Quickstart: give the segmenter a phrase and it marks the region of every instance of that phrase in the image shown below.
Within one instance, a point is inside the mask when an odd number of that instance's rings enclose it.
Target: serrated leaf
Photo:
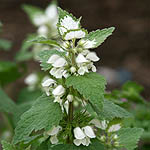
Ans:
[[[63,145],[63,144],[58,145],[48,149],[51,150],[61,150],[59,149],[64,150],[105,150],[104,146],[97,140],[94,140],[90,142],[92,143],[88,146],[76,146],[72,144],[67,144]]]
[[[99,113],[99,118],[103,120],[113,120],[115,118],[128,118],[133,117],[132,114],[131,114],[128,112],[123,108],[119,106],[108,100],[105,100],[104,103],[102,112]]]
[[[134,150],[137,146],[137,142],[138,144],[139,139],[141,136],[143,132],[143,129],[139,128],[122,128],[122,129],[118,131],[117,136],[118,134],[118,139],[119,145],[122,145],[119,147],[122,147],[126,149],[127,150]]]
[[[57,50],[43,50],[45,51],[41,51],[39,55],[40,62],[41,62],[40,66],[42,67],[42,70],[46,71],[50,69],[51,69],[52,65],[47,63],[48,59],[54,54],[56,54],[63,57],[65,56],[65,53],[63,52],[61,52]]]
[[[14,101],[10,99],[4,92],[0,87],[0,110],[1,112],[12,113],[13,114],[18,111],[17,105],[13,102]]]
[[[1,50],[9,51],[12,45],[12,42],[9,41],[4,39],[0,39],[0,50],[3,49]]]
[[[54,40],[48,39],[44,37],[36,37],[36,38],[29,41],[27,42],[40,43],[45,44],[57,47],[61,48],[61,45],[59,44]]]
[[[44,14],[44,10],[43,10],[40,8],[35,6],[27,5],[23,5],[22,7],[25,12],[26,12],[29,17],[31,22],[35,25],[37,25],[34,20],[34,18],[40,16],[38,15],[43,15]]]
[[[103,106],[104,97],[104,93],[106,82],[103,76],[99,75],[99,74],[91,72],[92,73],[88,73],[83,76],[72,76],[66,79],[66,83],[67,87],[71,87],[71,86],[75,89],[81,94],[85,97],[84,98],[90,101],[96,110],[101,111]]]
[[[85,38],[81,39],[82,40],[78,42],[81,43],[79,42],[86,44],[84,45],[89,45],[88,48],[95,48],[101,45],[106,39],[108,37],[113,34],[111,33],[113,32],[115,28],[113,27],[109,27],[111,28],[106,28],[101,30],[97,30],[89,33]]]
[[[1,144],[2,142],[2,146],[3,150],[16,150],[14,146],[8,142],[6,141],[2,141]]]
[[[14,144],[16,144],[23,141],[27,138],[29,137],[32,132],[33,131],[37,132],[35,131],[41,130],[43,129],[48,130],[54,125],[58,125],[60,120],[62,119],[62,112],[59,104],[58,103],[54,103],[52,98],[48,97],[45,94],[43,95],[37,99],[37,100],[30,109],[21,116],[21,120],[19,121],[15,130],[15,135],[13,141]]]

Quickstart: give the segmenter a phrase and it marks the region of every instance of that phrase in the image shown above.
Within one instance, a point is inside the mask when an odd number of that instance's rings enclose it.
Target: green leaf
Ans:
[[[4,86],[5,85],[13,81],[14,81],[20,77],[21,77],[21,72],[19,70],[19,66],[15,63],[7,61],[0,61],[0,85]]]
[[[21,120],[19,121],[17,126],[15,130],[15,135],[13,141],[14,144],[16,144],[23,141],[30,136],[30,134],[34,131],[42,130],[43,129],[48,130],[54,125],[58,125],[60,120],[62,119],[62,112],[59,104],[58,103],[54,103],[52,98],[48,97],[45,94],[43,95],[37,99],[37,100],[30,109],[21,116]]]
[[[0,39],[0,49],[2,49],[6,51],[9,51],[12,45],[12,42],[9,41],[4,39]]]
[[[18,112],[18,110],[17,105],[13,102],[14,101],[10,99],[4,92],[0,87],[0,111],[3,112],[10,113],[14,114],[14,113]]]
[[[100,111],[99,117],[100,119],[105,120],[113,120],[115,118],[128,118],[133,117],[132,114],[131,114],[121,107],[108,100],[105,100],[104,103],[103,109],[101,113]]]
[[[122,87],[123,90],[129,90],[131,88],[138,92],[139,93],[143,91],[144,89],[144,87],[140,85],[135,82],[131,81],[127,81]]]
[[[54,40],[48,39],[44,37],[37,37],[34,39],[27,42],[40,43],[45,44],[57,47],[61,48],[61,45],[59,44]]]
[[[2,142],[2,146],[3,150],[16,150],[16,149],[13,145],[6,141],[2,141],[1,144]]]
[[[113,32],[115,28],[114,27],[110,27],[110,28],[103,29],[101,30],[97,30],[89,33],[85,38],[81,39],[81,41],[89,42],[92,41],[95,43],[90,47],[88,48],[95,48],[101,45],[106,39],[108,37],[113,34],[111,33]],[[80,44],[80,41],[79,42]]]
[[[52,65],[47,63],[48,59],[54,54],[56,54],[63,57],[65,56],[65,53],[63,52],[61,52],[57,50],[43,50],[45,51],[41,51],[39,55],[39,58],[41,62],[41,65],[40,65],[42,68],[42,70],[46,71],[50,69],[51,69]]]
[[[63,145],[63,144],[58,145],[48,149],[51,150],[61,150],[59,149],[64,150],[105,150],[104,146],[97,140],[94,140],[90,142],[92,143],[88,146],[76,146],[72,144],[67,144]]]
[[[28,34],[26,38],[23,42],[21,48],[17,53],[15,58],[17,62],[18,61],[21,62],[21,61],[25,61],[29,60],[33,57],[33,53],[34,52],[30,51],[30,49],[33,45],[34,44],[30,42],[26,42],[29,41],[36,37],[36,35],[34,34],[29,34],[29,36]]]
[[[100,75],[96,73],[90,72],[92,73],[88,73],[83,76],[72,76],[66,79],[66,83],[67,87],[71,87],[71,86],[75,89],[82,95],[83,95],[85,99],[89,100],[90,102],[94,107],[97,111],[101,111],[103,106],[104,97],[104,93],[106,82],[103,76]]]
[[[36,100],[39,96],[43,95],[42,94],[41,90],[36,89],[38,90],[34,90],[32,91],[27,88],[22,88],[24,89],[21,89],[18,95],[16,103],[18,104],[23,103],[30,102]]]
[[[118,136],[119,145],[122,145],[119,147],[122,147],[126,149],[127,150],[134,150],[137,146],[137,142],[138,144],[139,139],[141,136],[143,132],[143,129],[139,128],[121,128],[123,129],[119,130],[117,134]]]
[[[37,17],[40,15],[44,15],[44,10],[41,9],[41,8],[29,5],[23,5],[22,7],[25,12],[26,12],[29,17],[31,22],[35,25],[37,25],[34,20],[36,16]]]

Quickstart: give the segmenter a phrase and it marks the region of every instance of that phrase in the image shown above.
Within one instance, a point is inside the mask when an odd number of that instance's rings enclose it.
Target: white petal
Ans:
[[[90,146],[88,145],[92,142],[90,142],[90,138],[86,137],[83,139],[81,140],[83,141],[81,141],[84,146]]]
[[[43,25],[39,27],[37,32],[39,32],[37,33],[41,36],[47,36],[48,32],[48,27],[44,25]]]
[[[53,68],[50,70],[50,74],[57,78],[62,78],[64,70],[63,68]]]
[[[47,16],[46,16],[42,14],[37,14],[33,17],[33,21],[36,26],[40,26],[46,24],[48,20]]]
[[[55,4],[51,4],[51,5],[47,7],[45,13],[51,22],[51,20],[57,18],[58,17],[57,8]]]
[[[87,126],[85,127],[83,127],[84,133],[90,138],[95,138],[96,136],[92,128],[93,127]]]
[[[64,94],[65,92],[65,90],[63,86],[62,85],[58,85],[53,91],[53,93],[52,91],[53,95],[58,96],[60,96]]]
[[[67,63],[65,59],[64,58],[60,58],[56,60],[52,65],[55,67],[62,67],[66,65]]]
[[[78,54],[77,58],[76,59],[76,63],[84,63],[89,61],[81,54]]]
[[[45,87],[47,87],[56,82],[52,79],[50,78],[48,79],[43,82],[42,81],[42,86]]]
[[[64,103],[64,107],[68,115],[69,103],[68,101],[67,101]]]
[[[74,130],[74,135],[76,139],[80,139],[80,140],[84,138],[85,138],[85,134],[84,133],[81,129],[80,127],[76,127]]]
[[[48,59],[47,63],[52,64],[56,62],[60,57],[61,56],[59,56],[55,54],[53,55]]]
[[[82,47],[86,49],[93,48],[94,48],[94,47],[96,43],[96,41],[95,40],[89,41],[91,40],[86,40],[82,39],[79,41],[79,45],[80,45],[84,46]]]
[[[78,70],[78,74],[80,75],[84,75],[86,71],[85,71],[84,67],[80,67]]]
[[[52,136],[50,139],[51,143],[53,144],[57,144],[58,143],[58,139],[57,136]]]
[[[82,140],[78,139],[74,139],[73,142],[76,146],[80,146],[80,145],[82,142]]]
[[[66,34],[64,38],[65,40],[78,39],[85,37],[85,35],[86,35],[84,31],[80,30],[78,31],[71,31],[67,33]]]
[[[114,132],[120,130],[121,127],[120,124],[114,124],[116,125],[112,125],[108,130],[108,132]]]
[[[96,67],[93,65],[92,66],[92,71],[95,72],[97,71]]]
[[[88,50],[83,50],[81,54],[84,55],[86,55],[91,52]]]
[[[62,128],[61,126],[57,126],[57,127],[54,126],[51,130],[46,133],[51,136],[56,135],[57,135]]]
[[[25,78],[25,83],[29,85],[31,85],[36,84],[38,80],[38,76],[34,73],[31,74]]]
[[[86,58],[90,60],[95,62],[99,60],[99,58],[96,54],[95,52],[91,52],[87,54]]]

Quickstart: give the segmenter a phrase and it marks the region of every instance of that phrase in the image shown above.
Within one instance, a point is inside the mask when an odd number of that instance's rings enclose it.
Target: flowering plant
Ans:
[[[4,150],[15,150],[19,149],[32,150],[82,150],[124,150],[122,149],[131,150],[136,149],[136,145],[143,131],[141,128],[131,128],[125,127],[123,120],[132,117],[132,115],[124,109],[110,101],[104,98],[105,87],[106,83],[104,77],[96,73],[96,69],[94,62],[100,61],[96,53],[89,50],[101,45],[107,37],[111,35],[114,30],[114,27],[98,30],[88,33],[87,30],[83,29],[80,24],[81,18],[77,19],[71,14],[58,7],[59,16],[57,28],[61,38],[60,42],[43,37],[39,37],[31,41],[35,43],[42,43],[56,47],[53,49],[41,51],[39,55],[39,59],[41,64],[42,70],[49,72],[49,75],[45,77],[42,83],[43,91],[43,95],[38,98],[30,109],[22,115],[15,130],[15,134],[11,144],[5,141],[2,142]]]

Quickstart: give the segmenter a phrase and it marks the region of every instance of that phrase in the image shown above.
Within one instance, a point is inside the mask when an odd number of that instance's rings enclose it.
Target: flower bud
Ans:
[[[75,67],[71,67],[70,69],[71,73],[75,73],[76,72],[76,68]]]
[[[67,41],[66,40],[63,44],[64,48],[69,48],[70,47],[70,43]]]

